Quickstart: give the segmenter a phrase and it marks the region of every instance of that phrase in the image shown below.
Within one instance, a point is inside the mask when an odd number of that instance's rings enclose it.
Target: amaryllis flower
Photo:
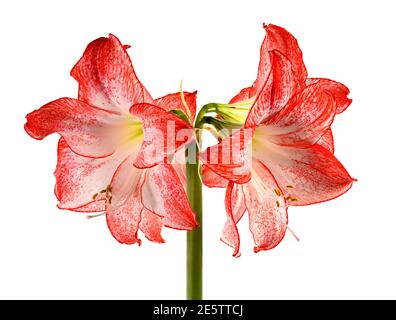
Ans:
[[[58,146],[58,161],[55,173],[56,180],[55,193],[59,201],[58,208],[82,212],[105,212],[108,226],[112,234],[119,242],[128,244],[139,243],[138,230],[140,229],[149,240],[162,243],[161,226],[184,230],[191,230],[197,226],[195,215],[190,207],[183,187],[174,169],[166,160],[185,144],[191,137],[191,123],[195,114],[195,103],[196,93],[183,93],[186,101],[182,102],[180,93],[171,94],[155,100],[150,95],[137,77],[126,49],[115,36],[110,34],[109,38],[100,38],[89,44],[82,57],[70,73],[79,83],[78,99],[62,98],[49,103],[27,115],[26,131],[32,137],[39,140],[55,132],[61,135]],[[174,110],[182,111],[186,116],[185,121],[174,114]]]
[[[348,190],[354,180],[334,155],[333,140],[330,127],[336,114],[343,112],[352,102],[347,96],[350,91],[343,85],[332,80],[308,78],[299,47],[295,38],[284,29],[274,25],[265,26],[266,36],[261,48],[260,59],[257,78],[252,86],[244,89],[230,101],[230,105],[219,105],[216,112],[222,116],[221,122],[226,126],[240,123],[241,129],[224,139],[218,144],[207,149],[201,156],[206,165],[204,180],[209,186],[227,186],[225,203],[228,217],[222,236],[223,241],[235,249],[234,255],[239,256],[239,236],[237,224],[247,210],[249,217],[250,230],[254,239],[256,252],[273,248],[282,240],[287,229],[288,219],[288,206],[308,205],[329,200],[339,196]]]

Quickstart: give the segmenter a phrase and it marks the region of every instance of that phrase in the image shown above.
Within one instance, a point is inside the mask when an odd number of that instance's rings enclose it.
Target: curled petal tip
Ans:
[[[234,258],[240,258],[241,257],[241,253],[239,252],[235,253],[233,255]]]
[[[263,23],[263,28],[266,29],[267,29],[268,25],[265,23]]]

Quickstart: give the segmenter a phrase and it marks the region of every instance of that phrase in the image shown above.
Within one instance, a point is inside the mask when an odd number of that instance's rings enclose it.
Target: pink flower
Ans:
[[[295,38],[283,28],[273,25],[265,26],[266,36],[261,48],[257,78],[252,86],[244,89],[230,101],[230,106],[218,109],[224,123],[236,124],[240,120],[240,130],[224,139],[219,144],[207,149],[201,156],[206,165],[204,169],[204,181],[208,186],[227,187],[225,203],[228,217],[221,237],[224,242],[234,248],[234,255],[238,257],[240,244],[237,224],[247,210],[249,217],[250,230],[255,242],[255,252],[272,249],[278,245],[285,235],[288,222],[288,206],[308,205],[333,199],[343,194],[351,187],[354,180],[334,155],[333,139],[330,127],[336,114],[343,112],[352,102],[347,96],[350,91],[343,85],[332,80],[308,78],[301,51]]]
[[[58,161],[55,173],[56,180],[55,193],[59,201],[58,208],[82,212],[105,212],[108,226],[112,234],[119,242],[128,244],[139,243],[138,230],[142,231],[150,241],[163,242],[161,234],[162,226],[184,230],[191,230],[197,226],[195,215],[190,207],[183,187],[173,167],[167,163],[167,158],[172,155],[190,140],[192,132],[190,123],[195,115],[195,105],[196,93],[184,93],[187,103],[183,105],[179,92],[154,100],[139,80],[136,75],[126,49],[115,36],[110,34],[109,38],[100,38],[89,44],[82,57],[70,73],[79,83],[78,99],[62,98],[49,103],[27,115],[26,132],[34,138],[40,140],[55,131],[61,135],[58,146]],[[189,116],[189,123],[174,114],[170,110],[181,110]]]

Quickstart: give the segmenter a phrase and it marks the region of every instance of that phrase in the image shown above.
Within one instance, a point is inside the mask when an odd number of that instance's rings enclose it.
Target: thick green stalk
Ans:
[[[198,147],[194,139],[189,149],[193,154],[187,155],[186,173],[187,183],[187,194],[192,210],[196,213],[199,226],[198,228],[187,233],[187,300],[202,300],[202,280],[203,262],[202,255],[203,251],[202,242],[202,182],[200,176],[201,167],[198,158]]]
[[[202,300],[203,282],[203,253],[202,234],[203,230],[202,217],[202,191],[201,166],[198,158],[199,154],[200,139],[201,133],[199,130],[204,126],[204,118],[207,113],[216,112],[216,104],[211,103],[202,107],[196,118],[195,125],[195,130],[194,138],[187,149],[186,154],[186,169],[187,191],[188,199],[192,210],[196,213],[196,217],[199,227],[196,229],[187,233],[187,300]],[[193,154],[188,154],[189,152]]]

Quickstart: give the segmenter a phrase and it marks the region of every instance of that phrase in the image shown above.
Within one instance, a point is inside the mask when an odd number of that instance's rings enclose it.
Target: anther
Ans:
[[[274,189],[275,194],[278,196],[282,195],[281,194],[280,190],[278,189]]]

